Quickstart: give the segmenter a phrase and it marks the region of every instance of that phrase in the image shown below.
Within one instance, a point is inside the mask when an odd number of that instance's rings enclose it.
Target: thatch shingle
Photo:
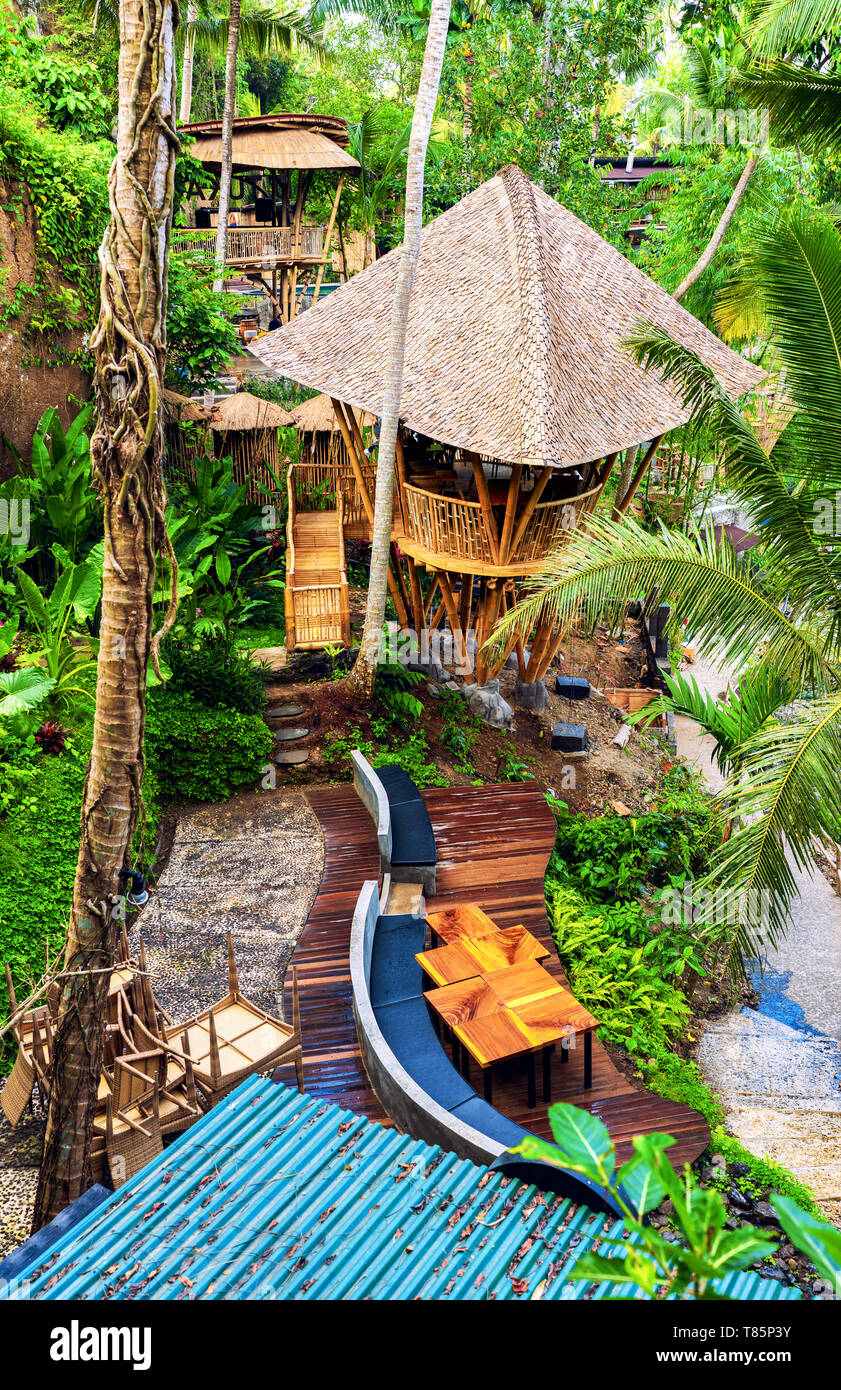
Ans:
[[[192,423],[209,421],[212,412],[199,401],[185,396],[169,389],[164,387],[163,396],[163,405],[166,422]]]
[[[653,322],[699,353],[733,399],[754,387],[764,373],[725,345],[606,241],[540,190],[511,165],[426,226],[412,298],[401,405],[403,423],[427,436],[505,461],[569,466],[654,437],[686,421],[689,412],[654,372],[643,372],[618,345],[641,320]],[[382,414],[390,315],[399,257],[396,249],[288,325],[255,341],[251,351],[282,374],[378,415]]]

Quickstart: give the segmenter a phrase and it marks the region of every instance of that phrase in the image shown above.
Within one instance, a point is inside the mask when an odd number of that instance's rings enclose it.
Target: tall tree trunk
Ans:
[[[196,36],[194,27],[197,19],[197,0],[189,0],[187,11],[187,23],[188,27],[186,35],[182,66],[182,75],[179,117],[179,125],[190,123],[192,98],[194,57]]]
[[[673,293],[675,300],[680,301],[708,267],[721,244],[725,234],[746,190],[761,157],[757,154],[750,157],[745,165],[732,195],[705,250],[685,278]]]
[[[450,0],[432,0],[423,65],[415,104],[407,164],[404,234],[389,328],[388,369],[379,439],[369,587],[360,651],[347,686],[353,699],[362,704],[372,699],[385,608],[391,534],[396,443],[410,301],[421,244],[425,157],[437,99],[450,15]]]
[[[96,363],[94,380],[98,417],[91,448],[97,487],[104,504],[104,550],[102,612],[93,741],[81,816],[81,838],[66,947],[65,967],[55,1039],[50,1100],[34,1221],[36,1230],[87,1188],[90,1138],[102,1062],[104,1015],[122,894],[121,871],[128,862],[141,808],[147,663],[164,632],[152,638],[152,604],[156,554],[165,548],[173,566],[173,596],[177,591],[177,578],[164,520],[166,497],[161,473],[162,433],[158,412],[165,362],[166,281],[177,139],[175,128],[174,0],[121,0],[117,154],[109,178],[110,221],[100,249],[100,315],[91,343]],[[174,600],[163,628],[168,629],[174,617]]]
[[[225,94],[222,121],[222,150],[218,210],[218,222],[215,246],[215,257],[216,269],[213,287],[216,292],[223,290],[227,240],[227,222],[229,207],[232,170],[232,147],[233,125],[236,102],[236,75],[241,9],[241,0],[231,0],[226,57]]]

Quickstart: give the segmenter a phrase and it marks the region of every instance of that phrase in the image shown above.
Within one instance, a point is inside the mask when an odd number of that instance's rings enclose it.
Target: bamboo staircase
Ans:
[[[290,653],[297,649],[313,649],[335,645],[350,646],[350,615],[343,526],[343,503],[341,492],[337,490],[337,509],[325,511],[299,511],[295,502],[294,465],[290,465],[287,476],[288,508],[285,606],[286,614],[286,649]]]

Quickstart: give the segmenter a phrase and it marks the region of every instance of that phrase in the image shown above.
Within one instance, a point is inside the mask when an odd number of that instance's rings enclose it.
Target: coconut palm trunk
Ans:
[[[388,367],[379,440],[369,588],[360,652],[348,681],[350,695],[361,704],[372,699],[382,627],[384,620],[391,535],[395,458],[408,319],[412,288],[421,245],[425,157],[435,110],[450,16],[450,0],[433,0],[420,81],[414,110],[407,165],[404,233],[389,330]]]
[[[198,11],[197,0],[189,0],[187,11],[187,30],[182,65],[182,75],[179,117],[179,125],[190,123],[192,98],[194,55],[196,38],[195,27]]]
[[[173,565],[173,595],[177,590],[174,561],[164,525],[165,491],[161,475],[162,433],[158,412],[165,362],[166,281],[176,152],[174,27],[176,10],[173,0],[120,0],[119,117],[116,154],[109,180],[111,218],[100,249],[101,295],[99,318],[92,340],[98,421],[91,444],[94,469],[104,508],[104,553],[101,631],[93,740],[81,816],[81,835],[55,1038],[50,1101],[34,1221],[36,1230],[82,1192],[89,1183],[90,1138],[102,1062],[104,1014],[124,886],[120,872],[129,862],[141,809],[147,663],[163,633],[152,637],[152,604],[156,554],[165,549]],[[174,600],[164,627],[172,625]]]
[[[230,4],[226,58],[225,95],[222,120],[222,151],[218,208],[218,221],[215,248],[216,270],[213,289],[218,293],[223,289],[227,241],[227,222],[231,188],[233,124],[236,104],[236,72],[241,12],[241,0],[232,0]]]
[[[673,294],[675,300],[680,301],[709,266],[721,244],[728,228],[758,165],[760,154],[752,155],[747,161],[729,201],[703,253]]]

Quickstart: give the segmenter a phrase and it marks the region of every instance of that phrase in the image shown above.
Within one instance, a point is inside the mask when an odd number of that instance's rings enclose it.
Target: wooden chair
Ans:
[[[43,1005],[38,1008],[23,1012],[14,1024],[13,1032],[18,1045],[18,1052],[12,1072],[8,1078],[0,1096],[0,1106],[13,1128],[20,1122],[36,1087],[43,1103],[49,1095],[53,1032],[49,1008]],[[13,1015],[19,1010],[9,967],[6,962],[5,970],[10,1009]]]
[[[166,1069],[166,1058],[162,1049],[155,1048],[147,1052],[130,1054],[116,1059],[112,1088],[105,1098],[105,1147],[109,1171],[115,1187],[120,1186],[160,1153],[163,1148],[159,1109],[160,1105],[160,1080]]]
[[[165,1136],[183,1131],[195,1122],[203,1113],[196,1084],[192,1060],[189,1056],[186,1033],[181,1036],[181,1051],[149,1031],[140,1020],[134,1020],[134,1031],[138,1044],[152,1051],[160,1051],[165,1060],[165,1065],[161,1065],[157,1080],[158,1084],[158,1110],[161,1132]]]
[[[280,1021],[244,998],[240,991],[231,935],[227,933],[229,994],[214,1005],[183,1024],[165,1028],[166,1042],[172,1048],[179,1034],[183,1039],[184,1057],[192,1061],[196,1083],[208,1106],[213,1106],[249,1075],[270,1070],[281,1064],[295,1064],[298,1090],[303,1091],[303,1073],[299,1002],[296,969],[292,971],[293,1016],[291,1025]]]

